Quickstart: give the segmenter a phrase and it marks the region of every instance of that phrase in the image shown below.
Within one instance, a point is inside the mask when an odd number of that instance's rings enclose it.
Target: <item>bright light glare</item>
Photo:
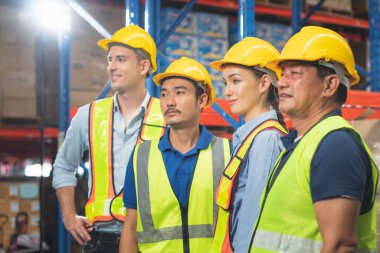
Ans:
[[[41,165],[39,164],[32,164],[30,165],[26,165],[25,168],[25,175],[29,177],[40,177],[41,175]],[[43,163],[42,170],[43,177],[49,177],[50,174],[52,169],[52,165],[49,163]]]
[[[70,23],[69,6],[65,6],[61,1],[55,0],[40,0],[33,4],[32,11],[35,20],[43,27],[49,30],[56,31],[62,31],[69,28]]]
[[[77,172],[79,176],[83,176],[85,173],[85,171],[83,167],[79,166],[77,170]],[[89,162],[87,162],[89,161],[85,162],[84,167],[88,169],[89,167]]]

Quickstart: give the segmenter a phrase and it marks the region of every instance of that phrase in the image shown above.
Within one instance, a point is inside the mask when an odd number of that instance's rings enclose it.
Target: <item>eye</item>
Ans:
[[[112,57],[109,56],[107,60],[108,60],[108,63],[112,62]]]
[[[232,82],[233,84],[237,84],[240,83],[240,80],[236,79],[233,79]]]
[[[162,98],[167,96],[167,93],[161,92],[160,95],[161,99]]]
[[[177,91],[176,94],[178,95],[182,95],[186,93],[183,91]]]
[[[126,58],[121,56],[117,56],[119,57],[116,57],[116,60],[121,63],[122,63],[126,62]]]

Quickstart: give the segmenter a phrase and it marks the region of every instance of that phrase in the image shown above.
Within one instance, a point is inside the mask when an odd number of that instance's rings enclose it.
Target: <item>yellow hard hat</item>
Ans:
[[[120,29],[114,33],[111,39],[103,39],[98,41],[98,45],[108,52],[109,48],[109,43],[117,43],[122,44],[138,49],[142,49],[148,53],[150,57],[150,59],[152,66],[152,72],[155,72],[157,68],[156,59],[156,45],[154,41],[150,35],[145,30],[140,27],[136,25],[130,25]]]
[[[322,27],[314,26],[308,26],[301,29],[302,30],[291,37],[284,47],[278,60],[270,62],[269,65],[276,66],[281,62],[290,60],[309,61],[316,61],[327,62],[327,64],[336,62],[344,66],[344,70],[348,72],[349,78],[348,82],[351,86],[359,82],[360,78],[355,68],[355,60],[351,49],[346,40],[340,35],[334,31]],[[330,64],[331,67],[335,69],[334,64]],[[340,71],[336,71],[338,75]]]
[[[153,77],[153,81],[159,86],[160,86],[165,78],[172,77],[184,77],[193,80],[197,82],[201,82],[206,86],[203,87],[208,95],[208,101],[206,107],[211,105],[215,100],[215,93],[214,88],[212,84],[210,76],[206,68],[202,64],[195,60],[185,57],[181,57],[180,59],[176,60],[169,65],[165,72],[158,74]]]
[[[228,51],[223,59],[218,61],[211,62],[210,66],[215,69],[222,71],[223,64],[236,64],[250,67],[257,66],[261,68],[266,68],[267,63],[274,60],[278,59],[280,54],[274,46],[267,42],[261,39],[254,37],[247,37],[242,40],[231,47]],[[277,73],[280,69],[276,66],[275,66],[269,69]]]

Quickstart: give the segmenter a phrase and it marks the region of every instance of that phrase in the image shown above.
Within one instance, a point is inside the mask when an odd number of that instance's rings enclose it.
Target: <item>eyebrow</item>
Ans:
[[[241,76],[241,74],[237,73],[233,73],[229,75],[228,74],[227,78],[230,78],[236,75],[239,76]]]
[[[184,86],[176,86],[175,85],[174,90],[178,90],[183,89],[187,90],[188,89]],[[167,91],[167,88],[162,87],[161,90],[162,91]]]

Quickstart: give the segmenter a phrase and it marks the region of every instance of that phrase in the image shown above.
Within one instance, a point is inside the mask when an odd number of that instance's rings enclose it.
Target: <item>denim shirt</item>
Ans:
[[[235,253],[248,252],[251,238],[256,220],[260,210],[260,199],[268,177],[273,167],[275,162],[283,147],[280,139],[281,135],[277,130],[264,130],[257,135],[254,140],[248,154],[242,164],[233,189],[234,194],[232,206],[231,227],[230,233],[232,246]],[[263,122],[271,119],[277,120],[276,111],[271,110],[260,115],[237,129],[233,135],[233,153],[234,156],[244,140],[252,130]]]

